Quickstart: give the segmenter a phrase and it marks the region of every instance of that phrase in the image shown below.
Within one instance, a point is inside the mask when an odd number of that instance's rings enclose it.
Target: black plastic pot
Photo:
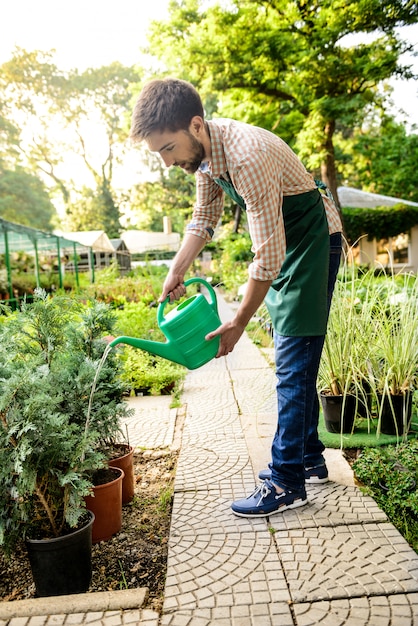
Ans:
[[[404,416],[405,418],[405,423],[409,426],[412,409],[412,394],[409,390],[406,394],[385,396],[379,396],[379,402],[383,403],[381,407],[381,416],[380,431],[384,434],[401,436],[405,434],[404,429]]]
[[[26,545],[37,596],[54,596],[81,593],[86,592],[90,585],[92,573],[91,559],[92,541],[92,528],[94,520],[94,514],[88,510],[89,518],[85,526],[61,537],[41,540],[26,539]]]
[[[366,380],[362,384],[362,389],[357,395],[357,416],[363,418],[367,418],[371,415],[372,407],[372,394],[370,385]]]
[[[331,433],[351,433],[354,423],[356,408],[356,396],[351,394],[341,395],[328,395],[321,392],[320,394],[320,398],[323,411],[326,430]]]

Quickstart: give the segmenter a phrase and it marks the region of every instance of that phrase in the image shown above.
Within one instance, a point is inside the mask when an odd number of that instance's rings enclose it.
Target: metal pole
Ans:
[[[59,237],[56,237],[57,249],[57,258],[58,266],[59,284],[59,288],[62,289],[63,285],[62,268],[61,264],[60,251],[61,253],[60,246],[60,241]]]
[[[34,248],[35,254],[35,266],[36,280],[37,286],[39,289],[41,285],[40,282],[39,262],[38,253],[37,240],[36,237],[33,241]]]
[[[76,242],[73,242],[74,260],[74,264],[76,283],[77,287],[79,287],[79,278],[78,267],[77,254],[77,250],[76,246],[77,246]]]
[[[94,253],[92,248],[90,246],[89,250],[89,254],[91,271],[91,282],[94,283],[95,281],[95,258]]]
[[[5,261],[7,274],[7,278],[9,297],[11,300],[13,297],[13,292],[12,277],[10,261],[9,245],[8,236],[8,232],[7,227],[4,231],[5,253]]]

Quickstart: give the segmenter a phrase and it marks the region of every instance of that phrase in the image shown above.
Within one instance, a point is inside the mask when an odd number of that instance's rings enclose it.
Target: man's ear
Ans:
[[[191,121],[189,127],[189,132],[196,138],[197,138],[201,139],[203,136],[205,132],[205,124],[203,118],[199,116],[194,116]]]

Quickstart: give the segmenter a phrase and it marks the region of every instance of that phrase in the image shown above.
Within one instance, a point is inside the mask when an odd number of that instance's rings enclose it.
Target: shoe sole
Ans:
[[[234,511],[231,507],[233,514],[239,517],[252,518],[269,517],[276,514],[284,512],[286,510],[297,508],[302,506],[308,503],[307,497],[306,499],[300,499],[295,501],[289,505],[283,505],[278,509],[274,511],[266,513],[243,513]]]
[[[311,476],[313,477],[305,478],[305,484],[317,484],[329,482],[329,477],[327,476],[323,478],[320,478],[316,476]],[[260,480],[265,480],[263,479],[262,479],[259,477]],[[271,474],[270,477],[269,479],[271,479]]]
[[[316,484],[329,482],[329,477],[320,478],[316,476],[313,476],[305,479],[305,483],[310,484]]]

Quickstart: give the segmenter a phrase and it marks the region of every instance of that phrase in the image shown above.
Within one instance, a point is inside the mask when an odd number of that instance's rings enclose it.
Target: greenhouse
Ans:
[[[64,237],[7,221],[0,218],[0,301],[8,300],[12,305],[18,303],[22,297],[28,297],[37,286],[55,290],[65,288],[65,275],[71,273],[71,285],[79,287],[78,263],[81,253],[85,253],[86,246]],[[90,280],[95,281],[93,272]]]

